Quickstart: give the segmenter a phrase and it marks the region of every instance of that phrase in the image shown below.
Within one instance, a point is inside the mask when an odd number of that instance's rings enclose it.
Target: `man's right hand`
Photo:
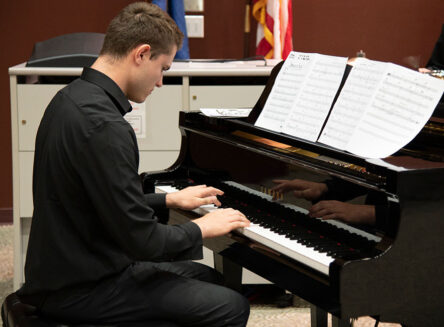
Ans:
[[[274,191],[284,193],[292,191],[297,198],[302,198],[311,201],[317,200],[324,194],[328,191],[328,186],[324,183],[313,182],[299,179],[292,180],[273,180],[273,183],[279,184],[271,189]]]
[[[207,214],[200,218],[193,220],[200,228],[202,233],[202,238],[210,238],[224,235],[230,232],[235,229],[239,228],[248,227],[250,224],[249,220],[240,211],[230,208],[225,209],[218,209],[211,212]]]

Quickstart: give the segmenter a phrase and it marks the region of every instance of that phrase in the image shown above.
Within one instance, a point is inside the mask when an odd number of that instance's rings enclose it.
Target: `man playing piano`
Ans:
[[[183,35],[170,17],[155,5],[139,2],[127,6],[110,23],[100,55],[91,68],[85,68],[80,78],[58,92],[47,108],[37,133],[33,181],[34,210],[25,269],[26,282],[18,292],[23,302],[36,306],[42,315],[64,323],[114,324],[146,321],[158,326],[157,320],[183,326],[245,326],[249,315],[248,301],[238,293],[219,285],[220,277],[214,270],[188,260],[202,258],[202,239],[225,234],[236,228],[248,226],[249,222],[241,212],[231,209],[218,210],[183,225],[170,226],[159,224],[155,216],[156,208],[178,208],[190,210],[205,204],[220,204],[216,196],[223,192],[203,185],[188,188],[168,195],[144,194],[138,173],[138,151],[135,133],[123,117],[131,108],[129,101],[143,102],[156,86],[161,88],[163,72],[170,67],[176,51],[181,45]]]

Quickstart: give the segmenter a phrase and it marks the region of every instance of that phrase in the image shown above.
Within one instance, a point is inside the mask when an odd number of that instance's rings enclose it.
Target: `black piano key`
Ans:
[[[378,252],[374,247],[376,242],[370,241],[363,237],[309,216],[286,207],[276,202],[270,202],[254,194],[250,193],[228,184],[208,180],[195,182],[189,179],[177,181],[174,186],[181,189],[191,185],[202,184],[211,185],[224,191],[224,195],[218,197],[221,203],[221,208],[233,208],[244,213],[251,222],[257,224],[278,234],[300,243],[317,251],[325,253],[335,258],[341,258],[348,260],[378,254]]]

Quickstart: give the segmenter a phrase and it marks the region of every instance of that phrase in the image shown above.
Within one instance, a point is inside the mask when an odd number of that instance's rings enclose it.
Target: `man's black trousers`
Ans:
[[[73,290],[61,290],[46,296],[40,307],[40,312],[44,315],[60,321],[83,323],[106,323],[110,324],[137,321],[163,320],[173,322],[181,326],[246,326],[249,314],[249,303],[242,295],[221,285],[222,279],[221,275],[213,269],[198,263],[187,261],[180,262],[154,263],[138,262],[131,265],[119,275],[102,281],[91,287],[80,288]]]

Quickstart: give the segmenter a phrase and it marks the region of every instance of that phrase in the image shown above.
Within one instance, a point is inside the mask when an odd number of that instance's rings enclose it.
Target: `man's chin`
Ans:
[[[135,97],[129,98],[129,100],[135,103],[143,103],[146,99],[149,96],[144,96],[146,97],[141,98],[143,97],[137,97],[137,98]]]

